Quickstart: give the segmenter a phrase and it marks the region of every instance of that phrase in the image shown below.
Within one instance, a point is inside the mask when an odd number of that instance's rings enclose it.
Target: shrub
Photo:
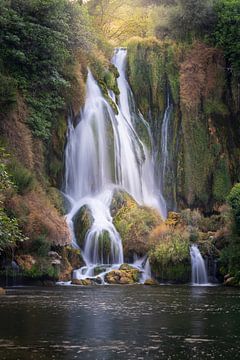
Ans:
[[[13,181],[13,182],[16,186],[17,190],[20,194],[22,194],[33,189],[34,185],[34,177],[30,171],[18,162],[16,161],[12,161],[9,165],[9,172]]]
[[[5,250],[10,247],[14,247],[18,241],[21,242],[26,240],[27,239],[22,233],[19,227],[18,222],[16,218],[10,218],[6,213],[3,208],[0,207],[0,252]],[[0,205],[1,207],[1,202]]]
[[[240,235],[240,183],[237,183],[231,190],[228,196],[227,197],[227,201],[231,207],[232,208],[235,219],[236,224],[236,228],[239,235]]]

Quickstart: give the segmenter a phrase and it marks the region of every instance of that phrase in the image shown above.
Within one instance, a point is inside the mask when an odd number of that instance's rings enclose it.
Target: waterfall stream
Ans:
[[[172,104],[170,100],[170,94],[168,89],[167,94],[167,101],[166,108],[164,114],[161,131],[161,169],[160,181],[161,193],[164,194],[165,188],[165,183],[169,162],[169,151],[168,146],[170,126],[170,122],[172,110]],[[167,205],[165,199],[164,201],[164,211],[165,217],[167,214]],[[164,199],[163,194],[162,197]]]
[[[64,193],[70,204],[71,208],[67,216],[67,222],[72,233],[73,243],[77,247],[76,237],[74,233],[73,218],[85,204],[90,210],[93,218],[93,223],[86,235],[82,252],[86,266],[74,272],[74,277],[78,279],[94,276],[94,267],[105,264],[110,268],[118,268],[124,261],[122,243],[120,236],[113,224],[110,209],[113,194],[116,189],[122,189],[128,193],[141,205],[145,205],[156,208],[164,217],[166,215],[164,199],[156,188],[154,173],[154,164],[151,146],[152,142],[150,129],[147,122],[136,108],[131,90],[126,78],[125,72],[127,51],[123,49],[116,49],[112,62],[119,70],[118,86],[121,93],[117,103],[114,94],[109,93],[118,110],[117,115],[103,96],[99,87],[90,71],[88,72],[86,98],[84,107],[80,115],[78,124],[75,129],[70,118],[68,126],[67,144],[65,155],[65,184]],[[107,231],[111,245],[110,256],[106,259],[100,250],[100,240]],[[145,130],[145,142],[138,136],[137,125]]]
[[[197,246],[196,245],[192,245],[190,249],[191,260],[192,272],[192,284],[195,285],[207,285],[208,283],[208,278],[206,268],[203,257],[202,256]]]

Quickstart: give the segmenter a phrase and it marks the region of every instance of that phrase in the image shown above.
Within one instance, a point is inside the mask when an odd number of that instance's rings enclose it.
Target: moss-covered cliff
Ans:
[[[191,45],[152,39],[132,39],[128,45],[128,67],[129,79],[139,107],[149,122],[153,132],[158,156],[158,168],[161,168],[161,129],[168,96],[170,97],[173,108],[171,116],[168,147],[170,154],[170,158],[164,192],[170,208],[176,203],[179,208],[188,207],[194,208],[198,207],[207,212],[212,211],[218,205],[223,202],[233,183],[239,180],[239,164],[238,160],[240,147],[238,134],[239,122],[239,110],[235,101],[237,86],[233,81],[229,84],[225,61],[221,50],[216,49],[199,42]]]

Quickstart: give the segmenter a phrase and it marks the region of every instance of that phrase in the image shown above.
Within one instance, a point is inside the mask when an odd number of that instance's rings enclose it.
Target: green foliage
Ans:
[[[218,163],[214,174],[213,191],[214,200],[222,202],[225,201],[227,194],[228,194],[231,187],[231,179],[229,173],[229,167],[225,158],[221,158]]]
[[[1,111],[2,113],[6,113],[11,110],[13,109],[16,104],[16,96],[17,98],[16,89],[17,85],[15,80],[13,78],[6,76],[0,73],[0,105]]]
[[[183,40],[191,40],[197,37],[201,37],[210,32],[214,25],[216,20],[215,13],[213,7],[213,0],[178,0],[178,6],[172,14],[169,26],[171,30],[172,35],[176,38]]]
[[[48,278],[56,280],[58,280],[59,274],[59,270],[58,268],[51,265],[50,265],[48,261],[44,259],[38,259],[38,260],[37,264],[33,265],[34,266],[30,269],[25,269],[22,271],[22,275],[28,278],[37,279],[44,278]]]
[[[46,236],[44,235],[40,235],[39,237],[32,242],[31,249],[32,253],[37,255],[39,257],[47,257],[48,255],[48,253],[51,249],[51,244],[46,240]]]
[[[228,196],[227,197],[227,201],[231,207],[233,211],[236,223],[236,226],[238,234],[240,234],[240,183],[237,183],[231,190]]]
[[[166,84],[165,67],[165,51],[166,45],[153,38],[145,39],[136,38],[129,41],[128,44],[128,56],[129,78],[136,99],[138,99],[138,105],[141,111],[145,115],[151,113],[154,118],[159,115],[159,109],[163,112],[165,104],[164,93]]]
[[[240,0],[219,0],[215,2],[215,10],[217,14],[217,23],[213,35],[214,40],[216,45],[224,49],[225,55],[228,62],[232,65],[233,69],[239,76],[240,68],[240,47],[239,43],[240,35]]]
[[[165,281],[176,281],[185,282],[189,280],[190,269],[189,260],[189,237],[188,233],[174,231],[170,231],[166,232],[158,244],[149,252],[150,262],[152,266],[152,270],[156,273],[158,277]]]
[[[17,191],[21,194],[25,193],[24,192],[32,190],[34,186],[34,177],[30,171],[26,168],[19,162],[15,160],[12,160],[8,166],[9,172],[11,174],[11,178],[16,187]]]
[[[154,227],[160,224],[162,221],[158,213],[154,210],[150,208],[138,206],[138,204],[126,193],[118,193],[114,196],[111,209],[114,216],[114,224],[122,239],[124,251],[124,254],[128,259],[132,257],[134,253],[139,255],[143,255],[147,252],[148,246],[148,242],[150,234]]]
[[[5,72],[11,74],[11,78],[15,79],[19,88],[25,96],[30,110],[28,121],[34,135],[46,140],[49,138],[51,128],[55,121],[57,114],[64,106],[64,97],[70,85],[66,73],[66,67],[73,62],[74,52],[79,49],[88,49],[94,42],[91,33],[90,21],[85,7],[76,2],[71,2],[67,0],[2,0],[0,6],[0,25],[1,29],[0,38],[0,61]],[[8,103],[14,99],[14,82],[9,81],[6,94],[1,98],[2,89],[0,87],[0,103]]]
[[[5,192],[13,187],[13,183],[11,180],[7,170],[7,164],[9,156],[6,152],[5,148],[4,147],[0,147],[0,201],[3,196],[4,196],[4,192]]]
[[[0,205],[0,252],[5,250],[10,247],[12,247],[11,248],[15,246],[17,242],[21,242],[26,240],[27,239],[22,233],[19,227],[18,222],[16,218],[11,218],[9,217],[1,206],[1,202]]]

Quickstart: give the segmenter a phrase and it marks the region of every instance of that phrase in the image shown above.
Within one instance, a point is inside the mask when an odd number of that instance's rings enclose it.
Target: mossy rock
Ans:
[[[96,276],[102,273],[103,272],[104,272],[108,269],[106,267],[102,266],[96,266],[94,269],[94,276]]]
[[[102,264],[103,263],[107,264],[109,260],[111,251],[111,240],[108,232],[107,231],[103,231],[99,236],[98,240],[99,248],[98,247],[99,252],[99,256],[102,260]]]
[[[70,282],[74,285],[87,286],[94,285],[95,283],[92,279],[88,278],[84,279],[72,279],[72,282]]]
[[[136,269],[132,266],[126,263],[125,263],[121,265],[119,269],[120,270],[127,270],[128,271]]]
[[[158,283],[155,279],[151,278],[150,278],[146,280],[145,279],[144,285],[150,286],[154,286],[158,285]]]
[[[111,211],[113,218],[113,222],[122,239],[125,259],[130,262],[133,260],[134,254],[141,256],[145,255],[149,248],[148,242],[151,231],[157,226],[163,222],[158,212],[154,209],[138,205],[134,199],[126,193],[119,191],[114,194],[111,207]]]
[[[76,238],[76,240],[81,249],[83,249],[85,237],[88,231],[91,227],[93,223],[94,219],[93,218],[90,210],[87,205],[83,205],[73,218],[74,230]]]
[[[138,283],[140,278],[140,271],[132,268],[133,269],[125,270],[113,270],[106,274],[104,279],[105,281],[106,282],[110,284],[131,284]]]

